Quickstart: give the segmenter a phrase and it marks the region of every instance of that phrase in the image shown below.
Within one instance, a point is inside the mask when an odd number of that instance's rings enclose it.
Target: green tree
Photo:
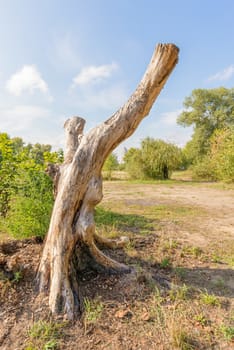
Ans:
[[[51,180],[45,172],[46,167],[48,163],[61,163],[63,159],[63,151],[51,152],[51,145],[41,145],[38,143],[35,145],[29,144],[25,145],[22,139],[18,137],[11,139],[6,133],[0,133],[0,205],[1,227],[16,237],[28,237],[34,235],[45,236],[49,223],[51,210],[53,205],[53,185]]]
[[[113,171],[118,169],[119,163],[118,164],[118,159],[115,153],[111,153],[106,160],[103,167],[103,171],[105,172],[105,175],[108,180],[111,180]]]
[[[141,149],[134,148],[130,148],[130,149],[126,151],[123,159],[124,163],[125,169],[128,173],[131,179],[143,179],[146,177],[145,176],[142,165],[142,154]]]
[[[156,140],[151,138],[147,138],[142,141],[141,145],[141,149],[137,149],[131,148],[125,155],[124,160],[126,165],[126,169],[129,173],[131,177],[140,178],[167,179],[171,176],[172,171],[178,168],[182,161],[182,154],[180,149],[176,146],[170,143],[168,143],[162,140]]]
[[[191,95],[185,99],[184,104],[185,109],[178,118],[178,123],[184,126],[193,126],[194,128],[192,139],[186,147],[187,156],[191,163],[195,163],[201,161],[204,156],[207,155],[210,150],[212,136],[216,130],[221,130],[229,127],[234,124],[234,89],[229,89],[222,87],[214,89],[199,89],[193,90]]]
[[[29,156],[30,158],[34,159],[37,164],[44,164],[45,160],[44,158],[44,154],[47,154],[51,152],[51,145],[45,145],[38,143],[37,143],[33,145],[28,144]]]
[[[6,133],[0,133],[0,216],[5,217],[10,208],[10,204],[11,198],[14,193],[16,189],[17,163],[17,158],[14,151],[14,147],[13,143],[10,138]]]
[[[227,128],[229,129],[218,130],[213,136],[211,140],[210,161],[214,169],[215,176],[217,180],[234,181],[234,128]]]

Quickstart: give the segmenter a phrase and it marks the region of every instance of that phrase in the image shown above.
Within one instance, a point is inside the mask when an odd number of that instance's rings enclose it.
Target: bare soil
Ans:
[[[234,246],[234,189],[225,190],[214,185],[183,182],[170,182],[166,184],[143,184],[113,181],[104,183],[104,197],[101,206],[104,211],[113,213],[112,222],[104,222],[98,226],[99,233],[110,235],[126,234],[131,240],[126,248],[105,252],[119,261],[132,266],[132,274],[106,276],[89,271],[79,278],[81,301],[95,301],[92,310],[85,308],[76,322],[64,322],[62,316],[55,319],[49,314],[47,297],[37,296],[34,287],[34,279],[43,244],[38,238],[20,241],[4,240],[0,246],[0,350],[73,349],[149,350],[154,349],[232,349],[234,344],[234,274],[233,266]],[[41,320],[51,324],[62,324],[61,334],[57,336],[57,345],[48,346],[48,340],[39,342],[30,336],[30,329]],[[131,220],[133,215],[137,221]]]

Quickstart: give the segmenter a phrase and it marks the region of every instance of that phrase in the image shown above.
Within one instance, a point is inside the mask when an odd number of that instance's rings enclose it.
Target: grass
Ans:
[[[228,326],[223,324],[222,326],[221,324],[220,330],[222,334],[223,335],[225,340],[234,342],[234,327],[232,326]]]
[[[24,350],[55,350],[59,349],[59,338],[61,338],[65,324],[66,323],[59,323],[44,321],[39,321],[35,323],[34,323],[32,327],[29,329],[28,333],[28,337],[29,339],[27,344]]]
[[[144,233],[145,234],[152,230],[152,225],[150,221],[146,217],[142,215],[132,214],[124,214],[116,212],[109,210],[107,210],[101,206],[96,207],[95,220],[96,224],[99,229],[111,228],[111,231],[118,231],[128,231],[134,228],[140,233]]]
[[[107,340],[111,334],[133,342],[131,346],[144,349],[159,348],[165,345],[165,349],[199,350],[222,346],[223,342],[227,342],[227,348],[232,345],[234,329],[230,316],[233,301],[230,295],[231,290],[227,282],[230,275],[229,271],[234,262],[231,252],[231,243],[228,237],[222,237],[221,250],[218,241],[214,240],[210,244],[207,230],[207,242],[199,248],[200,241],[193,239],[196,234],[200,234],[207,215],[215,215],[195,206],[187,205],[186,201],[165,201],[167,193],[157,199],[155,195],[151,197],[150,191],[160,186],[160,182],[152,182],[157,186],[148,186],[148,192],[140,191],[140,187],[125,181],[121,183],[122,188],[116,188],[116,184],[108,182],[107,198],[97,207],[96,214],[97,232],[104,236],[113,238],[122,235],[129,236],[130,242],[124,247],[124,255],[122,250],[110,253],[111,257],[125,259],[126,263],[133,266],[136,272],[136,283],[130,279],[129,285],[120,285],[121,279],[112,285],[114,293],[100,299],[84,299],[83,327],[81,326],[82,336],[91,347],[104,348],[112,345],[106,344]],[[29,336],[26,350],[54,350],[59,348],[60,336],[52,330],[48,332],[40,331],[34,329]],[[132,311],[131,322],[115,317],[116,311],[126,307]],[[183,183],[178,181],[164,182],[166,191],[170,194],[169,186],[174,187]],[[97,285],[97,295],[102,295],[102,286]],[[53,328],[49,323],[40,328],[48,329]],[[152,339],[152,343],[141,344],[142,339],[146,341]],[[117,345],[113,343],[113,347],[122,348]],[[92,344],[92,339],[99,342]],[[20,275],[15,278],[20,281]],[[123,276],[125,282],[128,277]],[[189,192],[189,181],[187,184]]]
[[[200,324],[202,327],[203,325],[203,327],[208,325],[209,323],[208,319],[206,317],[203,313],[199,313],[201,314],[198,314],[194,316],[194,320]]]
[[[211,294],[210,295],[207,291],[200,293],[200,299],[203,304],[213,306],[220,306],[220,302],[218,298],[215,295]]]
[[[174,271],[177,277],[182,280],[186,277],[187,273],[186,269],[183,267],[175,267]]]
[[[179,326],[175,327],[174,328],[172,334],[172,344],[174,349],[187,350],[195,350],[196,348],[196,347],[192,338],[188,332],[187,332]]]
[[[166,269],[170,268],[172,264],[170,259],[169,257],[165,257],[165,259],[164,257],[160,263],[160,268]]]
[[[86,327],[89,324],[94,324],[98,321],[102,314],[104,308],[104,304],[99,300],[98,299],[92,300],[85,298],[84,301],[84,322]]]
[[[182,285],[184,286],[181,286],[171,289],[169,295],[170,295],[170,299],[173,301],[183,300],[187,300],[189,297],[190,292],[190,288],[185,284]]]

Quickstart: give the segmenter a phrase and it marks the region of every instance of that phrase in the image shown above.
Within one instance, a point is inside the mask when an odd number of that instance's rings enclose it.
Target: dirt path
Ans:
[[[162,184],[141,184],[113,181],[104,183],[104,198],[97,211],[96,223],[99,233],[108,236],[129,235],[130,243],[123,249],[106,251],[111,257],[132,267],[132,274],[107,276],[90,271],[79,277],[79,284],[82,300],[86,298],[89,302],[82,315],[75,323],[64,323],[62,316],[54,320],[48,311],[48,301],[46,296],[42,297],[35,293],[34,278],[42,248],[42,242],[37,239],[21,241],[6,241],[0,245],[0,350],[7,350],[105,350],[173,350],[177,349],[216,350],[228,350],[233,348],[234,338],[234,214],[234,190],[223,190],[211,185],[178,182]],[[53,333],[54,326],[60,329],[60,335]]]
[[[193,231],[191,235],[187,232],[179,232],[188,240],[192,243],[198,243],[205,245],[209,242],[222,239],[234,241],[234,190],[224,190],[201,184],[171,184],[167,185],[149,184],[130,184],[118,182],[106,182],[104,188],[104,202],[121,200],[127,203],[134,203],[143,206],[163,205],[186,206],[201,209],[201,216],[190,223],[187,223],[187,230],[191,226]]]

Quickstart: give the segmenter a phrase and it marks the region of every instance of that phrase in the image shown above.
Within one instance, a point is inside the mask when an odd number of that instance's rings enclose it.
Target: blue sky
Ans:
[[[191,135],[191,129],[176,126],[176,117],[182,111],[184,98],[196,88],[213,88],[224,86],[229,88],[234,86],[234,0],[117,0],[63,0],[0,0],[0,132],[7,132],[11,137],[20,136],[27,142],[49,143],[56,148],[63,146],[63,123],[69,116],[79,115],[86,119],[86,131],[103,121],[115,112],[128,98],[140,80],[149,62],[156,43],[173,42],[180,48],[179,62],[147,118],[141,123],[136,133],[118,148],[117,153],[121,155],[124,147],[137,147],[142,139],[149,136],[184,145]]]

